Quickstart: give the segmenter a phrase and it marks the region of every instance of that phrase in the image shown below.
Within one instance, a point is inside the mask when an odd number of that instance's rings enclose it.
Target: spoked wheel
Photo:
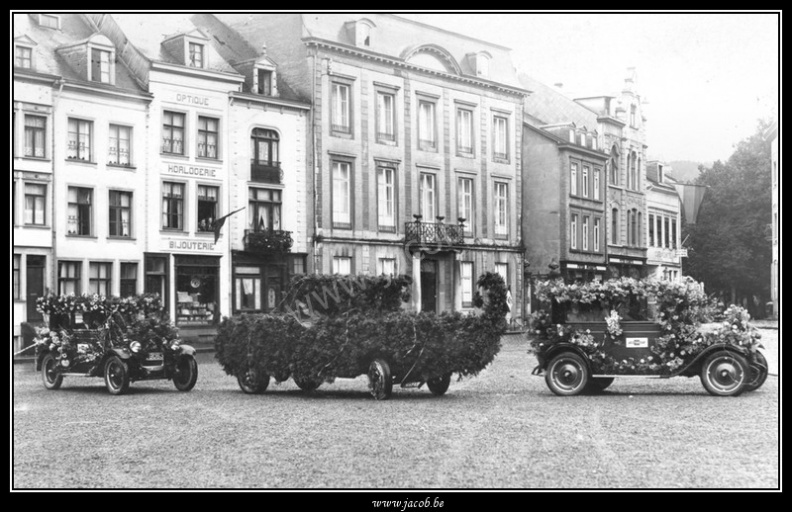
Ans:
[[[768,364],[766,358],[760,352],[756,352],[753,359],[749,364],[750,372],[750,376],[748,381],[745,386],[745,391],[754,391],[763,385],[768,375]]]
[[[587,385],[587,391],[595,393],[598,393],[603,391],[607,388],[613,383],[614,379],[613,377],[591,377]]]
[[[392,391],[392,377],[388,363],[382,359],[376,359],[371,362],[368,372],[369,384],[370,391],[373,397],[378,400],[384,400],[390,398]]]
[[[56,370],[57,366],[57,361],[52,354],[47,354],[42,361],[41,368],[41,374],[43,383],[46,389],[52,390],[57,389],[61,386],[64,377]]]
[[[548,367],[545,377],[546,383],[552,392],[558,395],[565,396],[570,396],[579,394],[585,389],[589,379],[589,372],[586,364],[580,356],[570,352],[565,352],[552,359]]]
[[[442,376],[427,380],[426,384],[432,394],[439,396],[445,394],[449,387],[451,379],[451,373],[447,373]]]
[[[745,388],[746,384],[750,379],[751,372],[749,366],[744,357],[738,354],[727,351],[721,351],[708,356],[702,367],[700,377],[703,385],[710,394],[717,396],[738,396]]]
[[[243,392],[250,394],[261,394],[267,389],[269,382],[269,375],[263,373],[259,373],[253,368],[249,368],[237,375],[238,383]]]
[[[300,389],[305,392],[310,392],[315,390],[321,385],[322,381],[318,378],[306,377],[308,378],[302,377],[293,376],[293,380]]]
[[[114,395],[119,395],[127,392],[129,387],[130,380],[129,371],[127,363],[117,356],[112,356],[106,361],[104,374],[106,387],[109,392]]]
[[[177,390],[185,392],[189,391],[196,385],[198,374],[198,366],[195,358],[191,355],[183,355],[176,361],[175,372],[173,378],[173,382]]]

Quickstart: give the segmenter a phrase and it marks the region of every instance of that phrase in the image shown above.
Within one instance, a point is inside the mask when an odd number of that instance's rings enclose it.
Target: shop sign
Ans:
[[[193,165],[175,164],[165,163],[164,173],[186,177],[199,178],[222,179],[219,175],[220,169]]]
[[[210,240],[171,239],[170,239],[164,239],[164,250],[171,252],[182,252],[186,251],[197,252],[215,252],[215,243]]]
[[[209,97],[201,95],[193,94],[194,93],[177,92],[174,97],[176,103],[184,105],[194,106],[199,107],[204,107],[211,108],[210,101]]]

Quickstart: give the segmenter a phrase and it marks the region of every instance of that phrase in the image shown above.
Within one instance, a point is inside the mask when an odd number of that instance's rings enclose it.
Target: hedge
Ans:
[[[488,273],[479,278],[478,285],[487,290],[484,308],[478,315],[464,315],[458,312],[448,312],[439,314],[402,311],[401,303],[409,298],[409,276],[399,276],[395,278],[355,276],[363,293],[345,298],[321,309],[329,314],[315,314],[309,322],[289,307],[272,315],[243,315],[222,319],[215,342],[216,357],[227,374],[236,375],[250,367],[281,381],[291,375],[298,379],[330,381],[336,378],[350,378],[365,373],[371,360],[378,357],[388,361],[393,375],[405,382],[419,382],[450,373],[458,373],[459,377],[476,375],[491,362],[500,349],[500,339],[506,328],[506,287],[500,275]],[[314,276],[293,282],[286,295],[292,303],[307,287],[318,293],[321,286],[333,288],[350,284],[349,278],[340,276]],[[295,287],[302,287],[302,292],[295,292]]]

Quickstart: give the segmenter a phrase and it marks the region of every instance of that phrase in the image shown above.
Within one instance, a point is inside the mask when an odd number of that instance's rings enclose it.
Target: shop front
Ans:
[[[220,318],[220,303],[219,282],[220,256],[174,255],[174,266],[175,274],[174,279],[175,315],[176,325],[182,327],[205,327],[217,325]]]
[[[233,300],[233,314],[248,313],[266,313],[272,311],[280,302],[287,278],[287,259],[280,257],[269,257],[250,254],[240,251],[233,251],[232,256],[232,262],[233,282],[232,286]]]

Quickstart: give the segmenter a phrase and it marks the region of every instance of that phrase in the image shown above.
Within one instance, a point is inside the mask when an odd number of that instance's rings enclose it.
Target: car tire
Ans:
[[[51,354],[46,354],[43,359],[41,365],[41,374],[43,383],[46,389],[53,390],[60,388],[64,377],[56,370],[58,363],[54,356]]]
[[[253,368],[248,368],[248,369],[238,374],[237,378],[240,389],[247,394],[262,394],[267,389],[269,382],[269,375],[265,374],[260,374]]]
[[[377,358],[371,362],[368,370],[369,386],[370,391],[373,397],[378,400],[386,400],[391,396],[393,383],[389,365],[385,360]]]
[[[768,375],[768,363],[764,355],[757,351],[754,355],[752,360],[749,362],[750,374],[749,379],[745,386],[745,391],[755,391],[763,385]]]
[[[129,369],[127,363],[119,357],[114,355],[107,360],[104,366],[104,375],[106,387],[110,394],[115,395],[125,394],[128,390],[130,382]]]
[[[427,386],[431,393],[437,396],[441,396],[446,393],[450,385],[451,377],[451,373],[447,373],[442,376],[430,379],[426,381]]]
[[[558,396],[571,396],[580,394],[585,390],[589,380],[589,371],[586,363],[580,356],[571,352],[564,352],[553,358],[548,365],[545,377],[546,383],[549,389]]]
[[[317,378],[310,378],[312,377],[305,378],[296,376],[292,376],[295,383],[303,392],[311,392],[316,390],[323,382]]]
[[[193,389],[197,381],[198,375],[198,364],[193,355],[182,355],[177,359],[174,370],[173,382],[176,389],[183,392],[187,392]]]
[[[587,391],[594,393],[601,393],[606,389],[613,383],[614,379],[613,377],[591,377],[587,385]]]
[[[750,379],[751,370],[744,357],[734,352],[724,350],[716,352],[705,359],[700,372],[700,379],[705,389],[714,396],[737,396],[744,390],[747,383]]]

